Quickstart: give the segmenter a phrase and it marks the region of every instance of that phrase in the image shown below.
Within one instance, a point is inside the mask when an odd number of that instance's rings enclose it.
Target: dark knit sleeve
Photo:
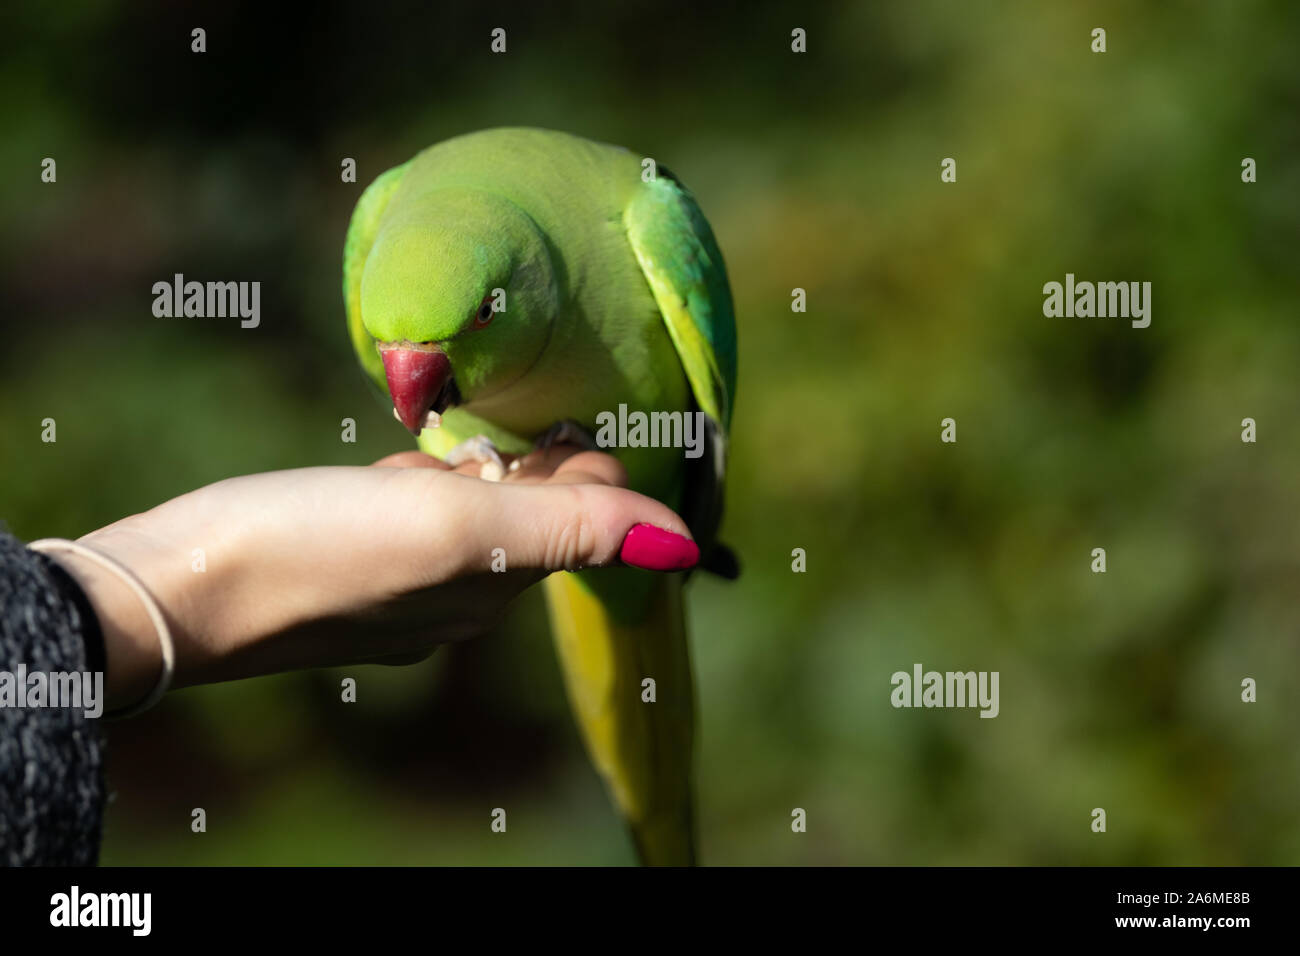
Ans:
[[[0,688],[7,679],[8,694],[0,695],[0,863],[7,865],[84,865],[97,863],[105,795],[98,719],[87,717],[83,707],[18,706],[13,698],[16,676],[22,672],[67,673],[103,670],[103,646],[96,617],[80,588],[60,566],[43,555],[32,552],[0,528]]]

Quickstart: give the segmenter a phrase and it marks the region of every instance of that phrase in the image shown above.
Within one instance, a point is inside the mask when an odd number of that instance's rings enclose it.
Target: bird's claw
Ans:
[[[480,434],[466,440],[453,447],[445,457],[445,462],[455,468],[472,461],[481,463],[479,478],[489,481],[500,481],[506,473],[506,468],[496,446],[487,436]]]
[[[534,441],[534,449],[543,452],[550,449],[553,445],[564,443],[576,445],[586,450],[591,451],[599,450],[599,446],[593,436],[577,422],[571,419],[566,419],[555,423]]]

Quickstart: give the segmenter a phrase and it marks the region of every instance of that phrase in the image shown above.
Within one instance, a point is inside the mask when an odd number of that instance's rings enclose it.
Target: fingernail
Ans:
[[[699,561],[699,549],[695,542],[688,538],[647,523],[638,523],[628,532],[621,547],[620,558],[624,564],[647,570],[660,571],[684,570],[692,567]]]

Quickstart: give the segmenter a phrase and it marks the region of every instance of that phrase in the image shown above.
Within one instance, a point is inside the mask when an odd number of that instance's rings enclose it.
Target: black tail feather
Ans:
[[[698,565],[699,568],[726,580],[735,580],[740,576],[741,568],[738,557],[730,547],[720,542],[716,542],[707,552],[702,555]]]

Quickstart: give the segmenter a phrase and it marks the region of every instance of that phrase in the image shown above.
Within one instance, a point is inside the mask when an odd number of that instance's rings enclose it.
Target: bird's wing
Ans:
[[[732,302],[723,259],[708,223],[692,195],[661,168],[659,177],[639,189],[627,207],[624,218],[629,240],[665,321],[694,394],[702,410],[721,425],[724,432],[728,428],[736,382],[736,338]]]
[[[710,542],[720,520],[727,439],[736,385],[737,348],[732,299],[722,257],[709,225],[691,193],[660,166],[659,175],[636,192],[623,213],[627,236],[663,317],[695,399],[708,424],[708,452],[688,477],[687,500],[682,509],[694,533]]]

